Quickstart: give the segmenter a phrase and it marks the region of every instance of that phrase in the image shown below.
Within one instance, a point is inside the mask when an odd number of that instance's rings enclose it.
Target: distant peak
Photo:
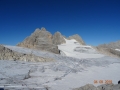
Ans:
[[[58,31],[54,33],[56,34],[60,34],[60,35],[62,34]]]
[[[81,37],[77,34],[75,34],[73,35],[71,36],[77,36]]]
[[[46,31],[46,30],[43,26],[41,29],[42,31]]]
[[[60,33],[58,30],[56,33]]]
[[[82,39],[78,34],[74,34],[74,35],[68,37],[68,39],[73,39],[77,40],[80,44],[85,45],[85,43]]]
[[[38,33],[40,30],[40,28],[36,28],[34,32],[32,34]]]
[[[36,31],[40,31],[40,28],[36,28],[35,31],[36,33]]]

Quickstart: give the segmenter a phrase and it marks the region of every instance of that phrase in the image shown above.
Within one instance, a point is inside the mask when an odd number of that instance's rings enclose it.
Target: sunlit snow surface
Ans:
[[[75,40],[74,39],[70,40],[65,39],[66,43],[64,44],[58,45],[59,50],[60,50],[65,53],[65,55],[72,57],[75,57],[80,59],[83,58],[99,58],[105,56],[103,55],[98,53],[95,49],[90,46],[86,45],[81,45]]]
[[[64,56],[36,50],[30,49],[14,46],[5,46],[15,51],[23,53],[30,53],[34,54],[38,56],[45,57],[49,57],[54,59],[57,61],[51,62],[39,62],[35,63],[31,62],[15,61],[5,60],[0,60],[0,84],[1,86],[5,84],[10,84],[10,86],[14,86],[17,88],[26,88],[30,87],[35,88],[40,88],[37,90],[46,90],[43,88],[48,87],[49,87],[49,90],[72,90],[72,88],[76,88],[87,84],[93,84],[96,86],[100,84],[94,84],[94,80],[112,80],[113,83],[116,84],[120,78],[120,59],[108,57],[106,56],[99,56],[100,54],[93,50],[88,51],[83,48],[83,51],[79,50],[78,49],[79,54],[80,52],[84,52],[85,57],[81,55],[78,56],[80,56],[79,58],[76,54],[76,58],[73,57],[74,55],[72,57],[68,57],[70,55],[71,56],[72,54],[72,50],[76,48],[76,46],[80,47],[81,46],[77,43],[74,43],[77,45],[70,48],[68,47],[69,50],[68,51],[69,55],[67,54],[67,56]],[[61,46],[62,47],[58,47],[66,54],[65,51],[67,52],[67,49]],[[92,53],[92,54],[96,56],[94,57],[92,56],[91,58],[87,56],[87,55]],[[30,72],[30,77],[27,79],[24,78],[27,77],[29,70]],[[71,41],[69,42],[68,40],[69,44],[73,44],[73,42]],[[99,54],[97,57],[96,54]],[[83,46],[81,47],[85,47],[87,46]],[[74,52],[77,53],[77,51]],[[70,51],[71,48],[71,53]]]

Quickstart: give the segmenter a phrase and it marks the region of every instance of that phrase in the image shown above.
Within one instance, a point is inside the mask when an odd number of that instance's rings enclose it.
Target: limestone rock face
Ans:
[[[0,60],[17,60],[28,61],[37,62],[41,62],[54,61],[53,59],[41,57],[36,56],[32,54],[24,54],[16,52],[5,47],[1,45],[0,46]]]
[[[114,42],[107,44],[103,44],[96,47],[97,50],[102,53],[107,55],[116,57],[120,57],[120,52],[114,49],[120,49],[120,41],[116,41],[118,42]]]
[[[42,28],[40,29],[42,30],[38,29],[37,29],[28,37],[21,43],[18,44],[18,46],[24,46],[29,48],[33,48],[37,45],[42,44],[40,43],[44,44],[49,43],[47,44],[52,44],[52,39],[51,41],[52,35],[50,32],[46,31],[46,29]]]
[[[52,38],[52,34],[45,29],[46,28],[40,28],[42,29],[37,29],[33,32],[35,33],[33,33],[22,42],[17,45],[18,46],[30,48],[41,50],[49,51],[54,53],[59,54],[59,51],[57,46],[53,44]]]
[[[113,57],[120,57],[120,51],[114,50],[116,49],[108,48],[100,47],[96,47],[96,51],[97,49],[100,53]]]
[[[103,44],[98,46],[98,47],[109,48],[116,49],[120,49],[120,41],[115,41],[117,42],[112,42],[108,44]]]
[[[66,43],[65,39],[64,38],[61,34],[60,32],[56,32],[53,36],[52,41],[53,39],[53,44],[58,45],[65,43]]]
[[[76,35],[70,36],[68,38],[69,40],[74,39],[80,43],[80,44],[85,45],[85,43],[82,39],[78,34],[74,34]]]

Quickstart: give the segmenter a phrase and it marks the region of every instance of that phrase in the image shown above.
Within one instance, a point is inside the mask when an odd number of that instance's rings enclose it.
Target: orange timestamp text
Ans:
[[[94,84],[112,84],[112,80],[94,80]]]

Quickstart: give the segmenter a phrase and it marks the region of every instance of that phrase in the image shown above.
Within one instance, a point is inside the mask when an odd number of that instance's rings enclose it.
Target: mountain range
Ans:
[[[59,32],[58,31],[53,35],[48,31],[44,28],[39,29],[38,27],[33,33],[15,46],[5,45],[0,45],[0,87],[4,87],[7,90],[120,90],[120,84],[118,84],[118,82],[120,78],[120,69],[119,71],[120,65],[120,42],[118,41],[114,43],[107,44],[103,44],[95,47],[88,45],[86,45],[82,38],[77,34],[67,37],[63,35]]]
[[[58,46],[59,45],[66,43],[65,39],[70,40],[75,39],[79,44],[84,46],[85,45],[86,45],[82,38],[77,34],[70,36],[68,38],[64,36],[59,32],[58,31],[53,35],[43,27],[41,29],[37,28],[32,34],[23,40],[23,42],[21,42],[18,44],[17,45],[17,46],[29,48],[41,50],[47,51],[58,54],[60,53],[60,49],[59,51]],[[102,44],[96,47],[95,47],[97,51],[103,54],[111,56],[120,57],[119,48],[120,50],[120,41],[116,41],[118,42],[114,42],[109,44]]]

